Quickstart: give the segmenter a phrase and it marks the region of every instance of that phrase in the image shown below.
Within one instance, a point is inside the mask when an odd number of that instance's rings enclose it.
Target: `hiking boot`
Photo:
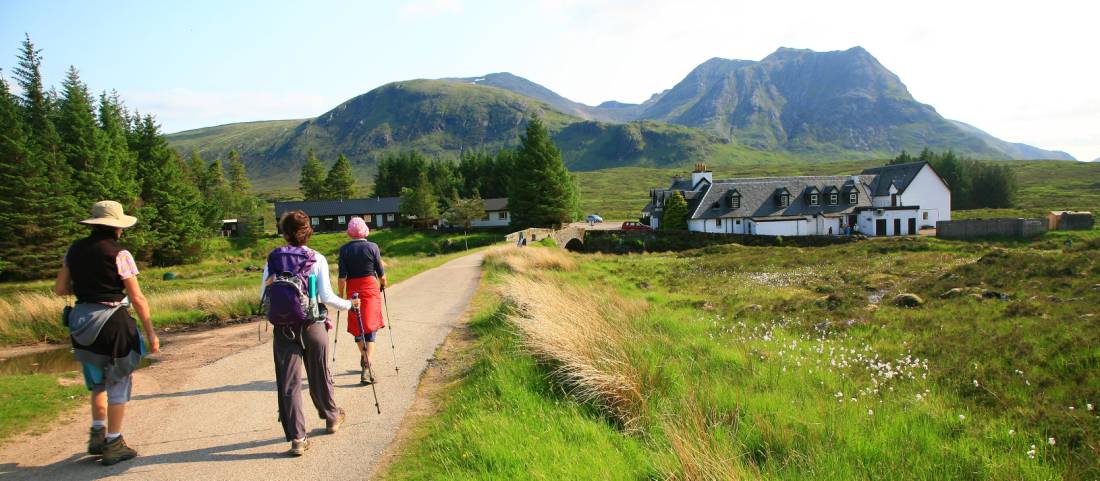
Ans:
[[[103,449],[101,463],[106,466],[112,465],[122,461],[128,460],[136,457],[138,453],[127,445],[121,435],[113,441],[107,441]]]
[[[326,421],[326,432],[329,434],[334,434],[339,431],[346,418],[346,413],[344,409],[340,408],[337,418],[333,421]]]
[[[285,453],[291,456],[298,457],[302,456],[306,451],[310,449],[311,445],[310,441],[308,439],[304,439],[300,441],[296,440],[292,441],[291,448]]]
[[[87,447],[87,453],[90,455],[102,455],[106,444],[106,427],[94,427],[90,429]]]

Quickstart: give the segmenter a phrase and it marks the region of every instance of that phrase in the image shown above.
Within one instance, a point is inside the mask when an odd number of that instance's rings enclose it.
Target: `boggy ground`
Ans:
[[[1081,233],[1055,233],[1038,242],[952,242],[929,238],[893,238],[818,248],[721,246],[680,253],[615,256],[569,254],[551,249],[497,250],[489,254],[489,282],[500,291],[500,300],[472,320],[476,355],[462,381],[440,396],[440,414],[418,425],[409,447],[386,473],[393,479],[640,479],[1094,479],[1100,476],[1100,267],[1100,230]],[[921,306],[904,308],[893,301],[902,293],[921,297]]]

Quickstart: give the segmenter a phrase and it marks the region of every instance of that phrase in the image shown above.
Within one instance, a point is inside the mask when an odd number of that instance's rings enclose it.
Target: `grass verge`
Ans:
[[[67,373],[62,375],[52,374],[38,374],[7,376],[0,376],[0,439],[7,440],[14,434],[26,431],[37,432],[42,430],[49,422],[79,403],[87,400],[87,393],[77,373]]]

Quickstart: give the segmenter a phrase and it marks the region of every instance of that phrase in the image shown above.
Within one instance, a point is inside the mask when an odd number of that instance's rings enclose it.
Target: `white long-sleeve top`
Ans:
[[[309,273],[317,278],[317,291],[319,300],[333,309],[346,311],[352,308],[351,302],[336,295],[332,288],[330,278],[329,265],[325,256],[314,250],[306,248],[314,253],[314,263]],[[268,268],[265,261],[261,286],[261,298],[265,290],[269,275]]]

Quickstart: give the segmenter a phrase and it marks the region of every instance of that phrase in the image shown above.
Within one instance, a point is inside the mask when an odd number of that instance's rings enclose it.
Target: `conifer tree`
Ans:
[[[111,197],[127,206],[132,206],[138,197],[140,189],[136,177],[135,154],[129,150],[128,140],[130,121],[128,114],[117,93],[113,92],[109,95],[105,92],[100,95],[98,115],[98,124],[102,133],[102,147],[105,157],[104,164],[106,168],[116,172],[118,185],[116,192]]]
[[[427,177],[427,173],[422,171],[418,176],[415,187],[406,187],[401,190],[400,211],[403,216],[410,218],[414,224],[423,227],[427,227],[433,224],[439,217],[438,200],[434,194],[432,186]]]
[[[228,155],[230,164],[229,167],[230,170],[229,177],[230,188],[235,195],[243,195],[249,192],[252,187],[248,178],[246,169],[238,153],[234,150],[230,150]]]
[[[341,154],[327,175],[325,183],[327,192],[328,199],[347,199],[354,198],[355,194],[355,185],[356,181],[352,172],[350,163],[346,157]]]
[[[229,186],[231,200],[228,215],[238,220],[239,238],[251,242],[257,240],[263,233],[263,221],[261,212],[261,202],[252,192],[245,166],[241,160],[239,155],[235,150],[231,150],[228,154],[230,163]]]
[[[529,122],[519,148],[516,152],[512,170],[509,197],[509,209],[512,214],[512,225],[519,228],[536,227],[547,227],[570,222],[577,217],[579,209],[577,193],[573,180],[565,166],[559,149],[553,144],[546,128],[539,119],[535,118]]]
[[[44,201],[44,195],[37,185],[45,180],[44,167],[34,159],[27,146],[28,141],[21,112],[5,81],[0,77],[0,253],[0,279],[14,279],[34,277],[37,272],[26,272],[23,267],[36,265],[40,260],[37,253],[29,249],[36,238],[35,226],[37,222],[34,205]]]
[[[300,181],[300,192],[305,200],[319,200],[325,198],[325,172],[312,147],[308,152],[306,161],[301,168]]]
[[[73,173],[73,193],[78,205],[87,206],[104,199],[117,200],[121,186],[117,166],[112,164],[111,154],[105,145],[105,135],[97,125],[93,105],[93,100],[85,84],[80,80],[78,71],[71,66],[62,85],[62,96],[58,104],[57,120],[56,125],[61,143],[61,152]]]
[[[28,165],[31,173],[29,178],[33,183],[27,186],[35,193],[26,192],[28,197],[42,197],[37,201],[27,200],[24,204],[35,220],[32,225],[23,226],[26,255],[36,260],[28,269],[37,269],[36,275],[58,266],[68,244],[79,232],[77,221],[85,215],[89,206],[79,206],[72,194],[72,170],[60,152],[60,140],[52,120],[54,116],[51,100],[45,91],[40,69],[41,63],[40,53],[27,37],[23,42],[18,64],[13,74],[22,92],[21,111],[27,137],[26,147],[30,158]]]
[[[205,178],[207,190],[206,197],[209,211],[211,212],[206,217],[211,220],[213,226],[217,226],[229,213],[232,209],[232,194],[220,159],[216,159],[207,166],[207,170]]]
[[[658,226],[662,230],[687,230],[688,207],[685,199],[681,192],[677,191],[665,201],[665,205]]]

